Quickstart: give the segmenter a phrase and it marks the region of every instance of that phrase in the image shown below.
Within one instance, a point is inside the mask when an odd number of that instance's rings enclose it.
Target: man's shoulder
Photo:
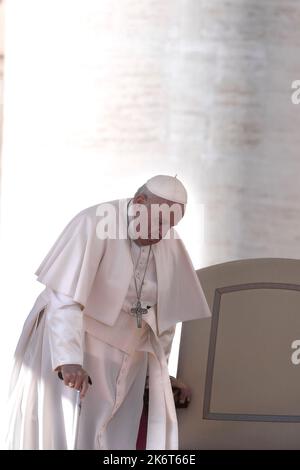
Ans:
[[[170,247],[176,247],[180,244],[184,243],[183,242],[177,230],[173,227],[172,226],[164,239]]]
[[[103,224],[103,220],[106,221],[103,227],[109,222],[111,229],[117,231],[120,223],[122,227],[126,221],[126,209],[129,198],[123,199],[119,199],[102,202],[86,207],[76,214],[71,220],[69,224],[73,225],[78,230],[86,230],[91,234],[93,230],[98,230],[98,224]],[[120,233],[124,233],[122,229]]]
[[[78,212],[75,216],[76,217],[88,218],[95,217],[101,213],[101,210],[107,209],[111,206],[113,210],[117,210],[126,203],[129,199],[130,198],[121,198],[123,199],[118,199],[101,202],[98,203],[87,207]]]
[[[173,226],[169,231],[167,235],[156,245],[154,245],[155,249],[156,249],[161,252],[162,251],[169,254],[173,253],[176,258],[176,256],[178,252],[178,250],[182,250],[184,245],[182,240],[180,236]]]

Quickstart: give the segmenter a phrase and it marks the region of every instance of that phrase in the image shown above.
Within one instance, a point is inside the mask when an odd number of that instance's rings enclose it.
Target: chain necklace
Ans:
[[[145,275],[148,267],[150,255],[152,248],[152,246],[150,245],[147,258],[146,265],[141,283],[138,290],[138,288],[135,273],[135,268],[133,256],[132,251],[132,241],[130,237],[129,236],[130,244],[130,248],[131,256],[133,267],[135,290],[136,290],[137,300],[135,307],[131,308],[131,314],[135,315],[137,320],[137,327],[140,328],[142,327],[142,315],[147,313],[148,312],[147,308],[142,308],[141,302],[141,298],[142,290],[144,282]],[[127,208],[127,235],[128,233],[128,227],[129,223],[128,210],[129,205],[132,200],[132,199],[128,201]]]

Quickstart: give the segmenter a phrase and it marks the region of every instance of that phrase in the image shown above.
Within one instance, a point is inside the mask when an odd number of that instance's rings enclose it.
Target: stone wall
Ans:
[[[299,154],[300,132],[300,107],[291,103],[291,82],[300,78],[300,3],[296,0],[214,0],[210,1],[183,1],[180,25],[181,49],[181,74],[186,80],[178,80],[174,88],[174,97],[181,97],[181,118],[185,116],[181,140],[181,155],[188,154],[187,162],[199,199],[204,201],[206,213],[204,265],[239,258],[274,256],[298,257],[300,236],[300,161]]]
[[[13,131],[6,139],[7,159],[12,155],[22,161],[28,147],[37,177],[34,182],[37,194],[51,190],[52,174],[56,176],[56,196],[64,201],[66,179],[61,170],[61,162],[82,170],[68,179],[68,191],[71,195],[85,181],[90,181],[81,201],[83,205],[96,201],[98,187],[107,198],[120,195],[111,191],[120,187],[125,180],[130,188],[141,184],[144,178],[160,172],[177,173],[187,184],[195,201],[204,204],[205,215],[203,255],[194,260],[197,267],[239,258],[273,256],[298,257],[300,237],[300,166],[299,151],[300,107],[291,103],[291,82],[300,78],[300,1],[293,0],[138,0],[73,2],[66,0],[48,2],[11,0],[9,27],[12,35],[17,30],[19,40],[10,41],[11,78],[15,85],[7,84],[10,94],[17,93],[20,107],[13,116],[5,116],[9,127],[15,126],[24,133],[16,139]],[[33,171],[21,163],[24,173],[30,178]],[[90,188],[95,188],[95,194],[84,200]],[[26,82],[22,74],[26,54]],[[66,213],[61,213],[61,221],[66,220]]]

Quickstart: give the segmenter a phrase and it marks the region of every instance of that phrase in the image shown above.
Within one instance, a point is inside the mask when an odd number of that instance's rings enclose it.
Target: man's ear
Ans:
[[[143,194],[140,194],[136,196],[133,200],[134,203],[139,204],[144,204],[147,200],[147,196]]]

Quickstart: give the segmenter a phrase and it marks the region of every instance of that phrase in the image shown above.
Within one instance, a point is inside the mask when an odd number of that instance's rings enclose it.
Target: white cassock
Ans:
[[[77,393],[59,380],[54,370],[61,364],[81,364],[92,378],[93,384],[83,400],[77,444],[77,449],[135,449],[143,403],[143,397],[146,375],[149,374],[149,404],[146,449],[178,449],[178,435],[176,411],[168,371],[168,359],[177,322],[210,316],[211,314],[192,264],[181,240],[162,240],[152,247],[142,295],[142,307],[149,306],[147,314],[143,314],[142,328],[137,328],[136,317],[129,313],[136,299],[129,239],[101,240],[96,237],[96,205],[78,213],[68,224],[36,272],[38,278],[46,287],[38,297],[26,321],[16,350],[9,397],[9,422],[6,445],[10,449],[68,449],[71,445],[72,420]],[[149,247],[140,247],[132,243],[137,283],[139,285],[145,269]],[[128,199],[109,203],[116,206],[120,227],[126,225],[126,212]]]

